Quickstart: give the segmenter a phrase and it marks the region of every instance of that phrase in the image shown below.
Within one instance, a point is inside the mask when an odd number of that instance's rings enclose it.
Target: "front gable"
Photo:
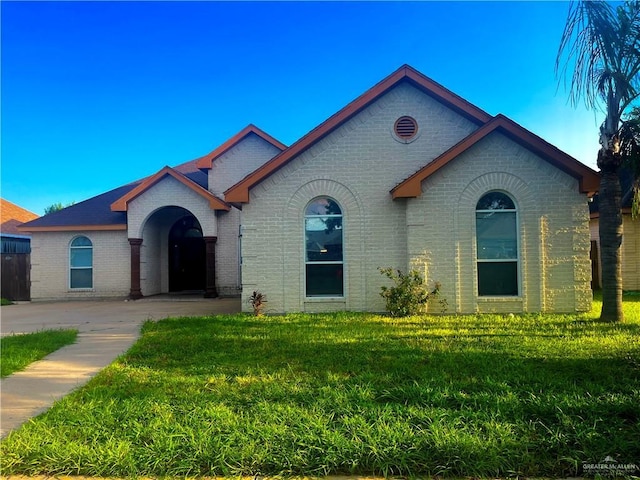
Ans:
[[[208,169],[208,189],[214,194],[222,198],[225,190],[239,181],[249,173],[255,170],[283,151],[286,147],[276,140],[262,134],[253,127],[238,140],[220,153],[216,154]]]
[[[342,109],[285,150],[248,175],[224,192],[225,200],[231,203],[249,203],[250,190],[308,151],[318,150],[317,145],[334,136],[329,142],[340,142],[345,133],[336,133],[350,123],[355,123],[358,117],[371,116],[374,110],[389,102],[386,98],[409,85],[437,103],[441,110],[454,115],[462,121],[466,121],[468,126],[462,125],[465,134],[460,138],[458,129],[450,127],[444,115],[418,123],[418,138],[430,127],[440,133],[444,132],[451,133],[444,143],[439,139],[434,145],[432,136],[426,139],[432,149],[420,151],[422,162],[390,188],[393,199],[419,196],[421,182],[493,131],[499,131],[559,169],[577,179],[581,193],[593,194],[599,187],[599,177],[596,172],[501,114],[493,117],[410,67],[405,65]],[[369,143],[362,141],[362,153],[375,157],[380,151],[368,151]],[[416,104],[405,104],[406,115],[410,117]],[[378,156],[377,162],[388,162],[388,158]],[[417,152],[417,148],[407,148],[404,152]],[[401,115],[393,121],[402,120]],[[434,148],[439,150],[433,155]]]
[[[207,155],[201,157],[196,160],[196,166],[201,169],[211,169],[214,162],[225,154],[230,150],[237,146],[248,137],[253,135],[261,139],[266,143],[281,151],[286,149],[286,145],[283,144],[276,139],[254,125],[250,124]]]
[[[212,210],[219,210],[230,211],[230,206],[207,190],[180,173],[170,167],[166,166],[154,175],[148,178],[133,189],[121,197],[111,204],[111,210],[115,212],[126,212],[131,201],[147,192],[166,177],[171,177],[197,194],[208,202],[209,206]]]
[[[497,116],[456,144],[391,190],[393,199],[417,197],[421,194],[421,183],[446,165],[477,144],[493,132],[500,132],[557,168],[577,179],[581,193],[592,194],[598,190],[599,182],[599,177],[597,173],[588,167],[522,127],[503,115]]]
[[[278,155],[224,192],[226,201],[232,203],[249,203],[249,190],[288,164],[297,157],[317,144],[360,115],[368,109],[375,110],[375,105],[396,88],[403,84],[407,84],[430,98],[470,124],[477,126],[484,124],[491,119],[490,115],[420,73],[408,65],[404,65],[396,71],[342,109]],[[394,118],[390,128],[398,118]]]

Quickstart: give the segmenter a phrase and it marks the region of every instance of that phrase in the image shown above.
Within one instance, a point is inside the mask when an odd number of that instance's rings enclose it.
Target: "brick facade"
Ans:
[[[243,307],[248,310],[247,298],[254,289],[266,294],[270,311],[384,310],[384,303],[379,294],[384,281],[378,267],[420,268],[429,282],[440,281],[450,312],[585,311],[591,306],[587,196],[579,193],[576,180],[499,133],[493,133],[424,182],[422,195],[416,198],[392,200],[389,190],[471,133],[477,126],[410,85],[401,83],[287,164],[251,189],[251,201],[243,206]],[[509,192],[518,205],[519,264],[519,296],[505,298],[478,298],[475,257],[475,205],[482,194],[494,190]],[[344,298],[305,298],[304,208],[313,198],[325,195],[336,200],[343,210],[344,252]],[[404,114],[417,119],[419,134],[409,142],[398,139],[393,132],[394,122]]]
[[[104,232],[98,231],[76,232],[36,232],[32,234],[31,273],[31,297],[35,300],[64,299],[82,299],[100,297],[125,297],[129,291],[129,262],[130,248],[125,231]],[[93,245],[93,289],[71,289],[69,285],[69,248],[72,240],[80,235],[85,236],[90,239]]]
[[[383,311],[380,287],[388,282],[380,273],[379,268],[419,269],[431,285],[439,281],[451,313],[500,312],[572,312],[589,310],[591,301],[587,193],[598,188],[596,173],[499,114],[494,118],[405,65],[288,148],[252,125],[206,156],[170,170],[169,166],[114,201],[116,212],[126,212],[127,230],[108,232],[85,232],[94,244],[94,287],[88,291],[68,291],[69,243],[79,232],[36,232],[33,236],[33,299],[126,296],[134,287],[130,272],[132,245],[139,247],[139,289],[144,297],[171,290],[170,233],[179,220],[195,217],[207,242],[207,257],[216,261],[207,263],[207,290],[215,282],[215,291],[222,295],[242,295],[243,310],[251,310],[248,299],[255,289],[267,295],[269,312],[320,311]],[[482,297],[478,295],[475,210],[479,198],[491,191],[502,191],[513,199],[517,213],[517,295],[508,297]],[[333,297],[307,297],[305,291],[305,208],[320,195],[333,198],[342,211],[343,267],[334,271],[343,280],[344,295]],[[409,139],[396,136],[393,125],[404,115],[417,121],[417,134]]]
[[[169,292],[169,233],[173,224],[187,214],[193,215],[201,226],[203,237],[216,237],[215,278],[218,294],[224,296],[236,296],[240,295],[239,238],[241,211],[232,206],[229,212],[212,210],[208,200],[168,174],[127,204],[127,230],[112,232],[34,232],[33,237],[32,270],[32,300],[113,297],[127,297],[131,286],[130,269],[131,265],[129,239],[143,239],[140,248],[140,288],[142,295],[146,296]],[[224,190],[281,151],[256,135],[250,134],[214,161],[209,176],[211,188],[221,197]],[[79,233],[89,237],[94,245],[93,289],[71,290],[69,286],[69,244]]]

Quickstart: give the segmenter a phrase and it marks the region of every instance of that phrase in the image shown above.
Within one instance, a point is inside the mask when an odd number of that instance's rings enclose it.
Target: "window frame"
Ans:
[[[70,241],[68,249],[69,254],[68,259],[68,285],[70,290],[79,291],[88,291],[93,290],[94,286],[93,267],[94,269],[94,245],[91,239],[85,235],[77,235]],[[79,250],[90,250],[91,254],[91,266],[73,266],[73,251],[77,251]],[[81,270],[90,270],[90,286],[77,287],[73,286],[73,277],[72,272]],[[79,239],[86,239],[91,245],[73,245]]]
[[[479,197],[474,210],[474,235],[476,250],[475,254],[476,280],[476,294],[478,298],[506,298],[510,299],[522,297],[521,251],[520,226],[519,210],[517,203],[512,195],[505,191],[501,190],[491,190],[485,192]],[[512,258],[487,258],[483,259],[479,257],[478,226],[478,219],[477,217],[479,213],[490,213],[501,214],[508,213],[513,214],[514,218],[513,223],[516,255]],[[515,264],[516,286],[516,294],[501,293],[497,294],[481,294],[480,275],[480,270],[479,266],[481,263],[486,264],[494,263]],[[493,193],[498,193],[507,197],[513,204],[513,208],[504,209],[478,209],[477,206],[486,196]]]
[[[304,298],[308,300],[341,299],[345,298],[345,283],[344,234],[344,211],[341,204],[334,198],[328,195],[318,195],[307,202],[304,208],[302,225],[303,233],[302,237],[303,243],[303,280]],[[341,244],[341,260],[329,260],[325,261],[313,260],[308,260],[307,237],[307,220],[311,218],[340,218]],[[307,275],[308,265],[342,265],[342,283],[341,294],[330,293],[326,294],[308,294]],[[311,204],[321,199],[325,199],[334,202],[340,210],[340,214],[308,215],[307,210]]]

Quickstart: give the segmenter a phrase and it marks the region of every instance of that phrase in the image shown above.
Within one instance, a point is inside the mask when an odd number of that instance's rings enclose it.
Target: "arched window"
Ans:
[[[340,297],[344,295],[343,268],[343,245],[342,210],[335,200],[328,197],[318,197],[308,204],[305,211],[305,279],[307,297]]]
[[[71,242],[69,250],[70,268],[70,289],[84,289],[93,288],[92,276],[93,270],[93,249],[91,240],[84,236],[78,236]]]
[[[477,275],[478,281],[478,296],[517,296],[519,292],[519,280],[517,218],[517,211],[513,200],[505,193],[494,191],[486,194],[479,200],[476,206]]]

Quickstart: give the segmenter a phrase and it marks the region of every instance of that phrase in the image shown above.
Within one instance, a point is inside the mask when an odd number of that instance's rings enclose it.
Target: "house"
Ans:
[[[640,290],[640,219],[633,219],[631,215],[633,195],[633,178],[630,170],[622,169],[620,173],[620,179],[622,191],[622,214],[623,224],[622,257],[622,284],[624,290]],[[590,204],[590,225],[592,268],[593,275],[592,280],[592,288],[602,288],[601,277],[599,223],[598,194],[596,194]]]
[[[207,297],[239,295],[241,286],[239,256],[241,211],[222,199],[225,190],[283,150],[285,146],[255,126],[249,125],[209,154],[173,168],[166,166],[147,178],[128,184],[27,223],[21,228],[32,233],[32,296],[33,300],[108,297],[129,297],[134,299],[161,293],[203,291]]]
[[[129,296],[133,298],[171,291],[204,291],[206,296],[242,294],[244,308],[250,310],[247,299],[255,289],[267,295],[271,312],[348,310],[379,311],[385,307],[379,289],[385,282],[378,267],[417,268],[429,282],[439,281],[451,312],[585,311],[591,307],[588,198],[598,189],[598,174],[503,115],[491,116],[409,66],[404,65],[287,148],[255,126],[249,126],[208,155],[174,168],[164,167],[153,175],[24,225],[33,234],[33,298],[76,298],[88,296]]]
[[[30,300],[30,262],[31,238],[18,230],[18,226],[25,222],[35,219],[37,215],[15,204],[4,199],[0,199],[0,214],[1,218],[0,229],[2,266],[1,297],[11,300]]]

